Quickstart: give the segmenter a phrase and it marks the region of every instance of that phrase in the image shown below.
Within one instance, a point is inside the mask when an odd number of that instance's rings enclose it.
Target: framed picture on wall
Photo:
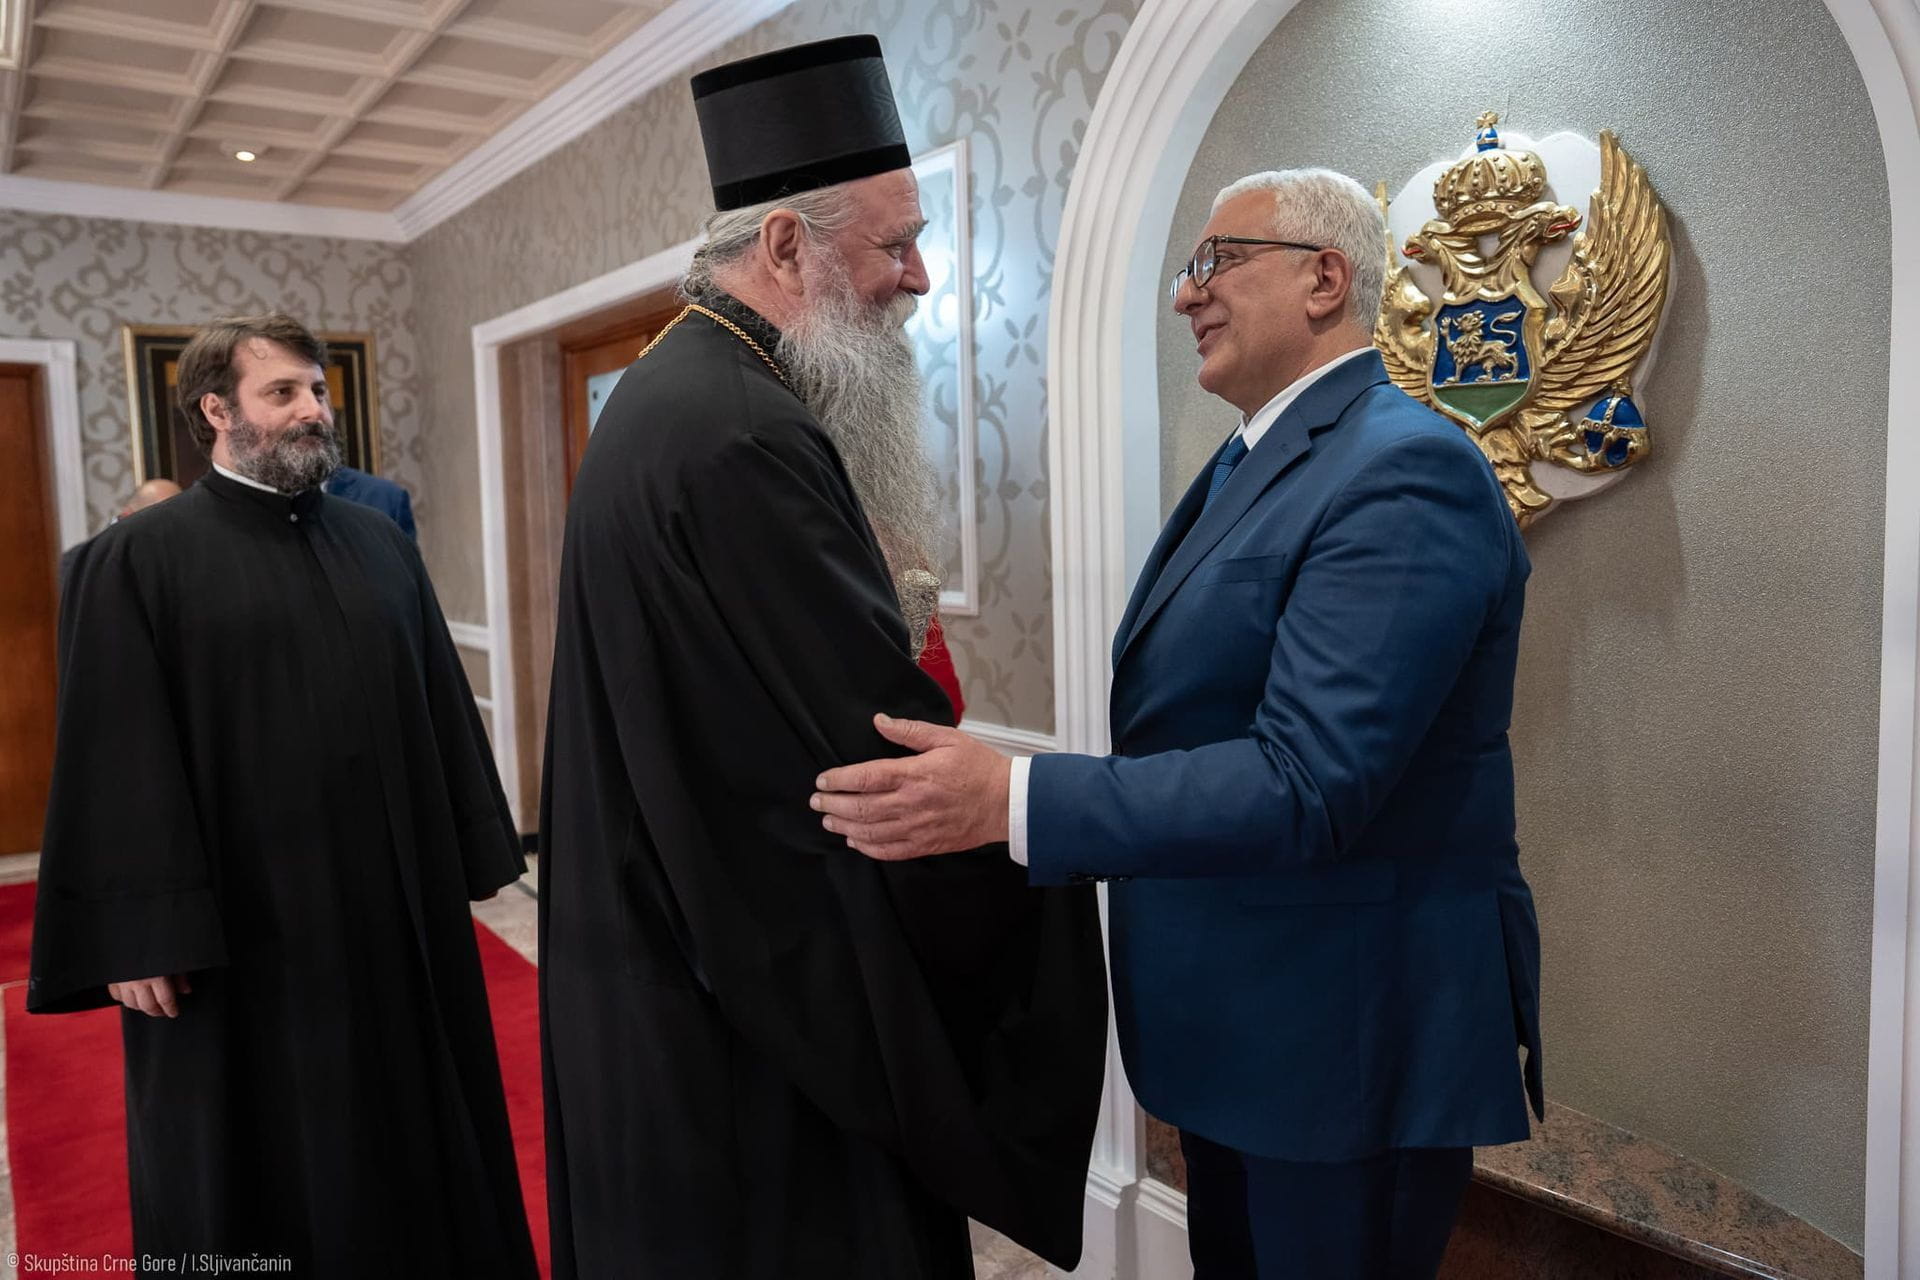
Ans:
[[[946,615],[977,616],[980,610],[978,508],[975,474],[978,444],[974,391],[974,351],[973,282],[968,149],[964,138],[916,157],[913,164],[927,225],[918,242],[929,278],[929,292],[919,303],[906,328],[922,375],[925,397],[923,424],[928,455],[937,476],[943,517],[942,544],[937,550],[943,586],[939,608]]]
[[[122,329],[127,375],[135,484],[160,476],[188,486],[208,469],[208,463],[192,439],[185,416],[177,406],[179,356],[197,331],[197,327],[126,325]],[[327,346],[325,375],[345,465],[369,472],[379,471],[379,435],[375,343],[371,333],[323,332],[316,334]]]

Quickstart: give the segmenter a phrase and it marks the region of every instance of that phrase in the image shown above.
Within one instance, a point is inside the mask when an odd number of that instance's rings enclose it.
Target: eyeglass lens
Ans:
[[[1189,264],[1174,275],[1169,286],[1169,296],[1176,299],[1184,282],[1191,278],[1196,288],[1204,288],[1214,271],[1216,263],[1216,242],[1211,237],[1202,242]]]

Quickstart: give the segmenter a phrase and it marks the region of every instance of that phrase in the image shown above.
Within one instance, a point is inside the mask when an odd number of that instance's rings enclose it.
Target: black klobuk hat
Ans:
[[[692,89],[717,209],[725,211],[908,167],[911,160],[876,36],[855,35],[795,46],[714,68],[692,78]]]

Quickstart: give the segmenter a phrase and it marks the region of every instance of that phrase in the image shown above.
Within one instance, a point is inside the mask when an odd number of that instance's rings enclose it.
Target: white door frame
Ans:
[[[1109,640],[1160,521],[1156,324],[1161,260],[1191,158],[1234,80],[1297,0],[1144,0],[1097,101],[1066,199],[1054,271],[1049,344],[1049,478],[1055,502],[1052,525],[1056,723],[1061,750],[1105,751]],[[1920,289],[1920,0],[1825,0],[1855,59],[1872,103],[1888,169],[1893,254],[1876,874],[1869,1063],[1866,1234],[1867,1280],[1920,1276],[1920,887],[1915,878],[1916,695],[1920,690],[1920,433],[1913,424],[1920,389]],[[1179,1200],[1143,1175],[1137,1110],[1113,1055],[1089,1188],[1087,1260],[1076,1274],[1121,1277],[1180,1274],[1154,1219],[1174,1224]]]
[[[39,365],[46,390],[47,436],[50,447],[59,541],[63,551],[88,537],[77,371],[77,344],[71,339],[44,340],[0,338],[0,363]]]
[[[516,692],[513,671],[501,411],[500,348],[615,305],[677,283],[685,273],[700,241],[695,238],[472,327],[471,334],[480,480],[488,657],[494,755],[517,824],[525,830],[519,783]]]

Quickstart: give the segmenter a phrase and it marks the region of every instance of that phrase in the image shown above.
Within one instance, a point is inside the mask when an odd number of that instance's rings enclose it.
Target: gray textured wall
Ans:
[[[1045,472],[1045,348],[1051,265],[1065,192],[1086,119],[1139,0],[1071,0],[1043,7],[1007,0],[804,0],[709,58],[714,63],[805,40],[869,30],[882,38],[910,145],[918,153],[965,135],[972,146],[981,616],[951,620],[948,631],[972,717],[1044,731],[1052,725],[1051,593]],[[423,358],[424,480],[452,516],[423,536],[423,548],[450,617],[481,621],[484,605],[470,327],[692,237],[712,206],[685,78],[676,77],[408,247],[423,306],[417,330]]]
[[[1884,165],[1868,100],[1845,43],[1819,0],[1614,0],[1603,6],[1550,6],[1520,0],[1303,0],[1259,50],[1220,110],[1182,193],[1166,270],[1184,260],[1215,190],[1250,170],[1319,163],[1397,188],[1417,167],[1470,145],[1474,117],[1489,106],[1529,136],[1612,127],[1648,171],[1673,216],[1674,290],[1657,373],[1641,391],[1657,453],[1611,492],[1555,511],[1528,536],[1534,565],[1515,724],[1523,862],[1538,896],[1544,942],[1547,1087],[1554,1098],[1681,1149],[1858,1247],[1861,1237],[1890,256]],[[1161,325],[1164,492],[1169,506],[1234,417],[1194,387],[1191,335],[1173,318]]]
[[[281,235],[0,210],[0,336],[76,340],[89,529],[98,530],[123,502],[134,482],[122,324],[199,324],[220,315],[283,308],[318,330],[373,331],[376,340],[382,471],[413,491],[422,531],[431,531],[438,514],[434,497],[419,486],[416,400],[418,375],[412,336],[412,280],[398,246],[353,240]]]

